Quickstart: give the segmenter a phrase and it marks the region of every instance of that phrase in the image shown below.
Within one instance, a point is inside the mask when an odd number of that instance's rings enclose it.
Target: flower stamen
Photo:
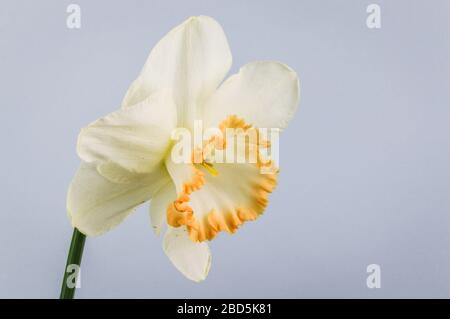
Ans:
[[[213,166],[213,165],[207,162],[203,161],[201,164],[211,175],[215,177],[219,175],[219,173]]]

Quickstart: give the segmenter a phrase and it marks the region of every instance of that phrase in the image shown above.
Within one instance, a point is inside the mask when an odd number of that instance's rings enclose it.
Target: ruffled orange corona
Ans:
[[[259,173],[258,181],[250,184],[251,190],[247,205],[234,207],[227,209],[219,210],[212,208],[205,213],[201,214],[196,213],[190,204],[192,193],[200,191],[207,181],[205,179],[205,173],[217,179],[225,178],[217,166],[226,164],[215,165],[204,161],[208,157],[217,149],[222,150],[226,148],[227,143],[227,139],[234,136],[227,136],[226,129],[241,129],[246,133],[249,129],[254,129],[256,133],[256,145],[255,150],[258,155],[256,163],[233,164],[236,165],[252,165],[255,170],[257,170],[264,166],[272,165],[270,161],[267,163],[263,162],[259,156],[261,148],[267,148],[270,144],[268,141],[262,140],[258,130],[233,114],[221,122],[219,126],[223,136],[215,136],[211,138],[206,142],[201,151],[202,157],[204,162],[200,164],[190,164],[192,167],[192,175],[191,179],[183,183],[181,192],[175,201],[170,204],[167,209],[167,220],[168,224],[174,227],[186,226],[190,239],[197,242],[208,240],[212,240],[219,232],[224,231],[230,233],[234,233],[244,222],[254,220],[263,213],[268,203],[268,197],[275,187],[277,182],[277,172],[270,174],[263,174]],[[248,156],[250,151],[250,143],[247,139],[245,142],[246,155]],[[211,170],[218,173],[211,174]],[[201,150],[196,149],[196,153]]]

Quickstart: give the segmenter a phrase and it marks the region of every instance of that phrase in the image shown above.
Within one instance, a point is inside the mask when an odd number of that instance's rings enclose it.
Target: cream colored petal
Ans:
[[[204,102],[218,86],[230,68],[232,59],[227,40],[222,28],[214,19],[204,16],[190,18],[172,30],[158,42],[151,52],[138,78],[133,82],[124,99],[122,105],[126,107],[134,105],[154,92],[164,89],[171,91],[178,110],[178,120],[179,126],[190,127],[196,116],[196,107]]]
[[[67,198],[67,205],[68,215],[73,227],[77,228],[83,233],[89,236],[99,235],[111,229],[122,222],[137,206],[150,199],[155,192],[168,182],[169,177],[164,167],[160,167],[150,174],[144,174],[134,181],[127,183],[114,183],[99,174],[95,166],[91,164],[82,163],[70,185]]]
[[[132,172],[113,162],[104,162],[106,163],[101,163],[97,165],[97,172],[101,175],[105,177],[112,182],[117,183],[131,183],[136,181],[140,179],[144,175],[148,173],[142,173]]]
[[[176,198],[176,191],[173,182],[169,181],[166,185],[161,188],[153,197],[150,203],[149,213],[152,227],[156,235],[159,235],[160,232],[167,219],[167,208]]]
[[[281,129],[285,128],[295,112],[297,108],[300,94],[299,83],[296,73],[286,65],[277,62],[265,61],[260,61],[247,64],[236,74],[227,79],[214,94],[205,105],[205,127],[213,127],[217,126],[219,122],[231,115],[236,115],[244,119],[253,126],[260,128],[277,128]]]
[[[170,143],[170,134],[176,124],[176,109],[169,95],[161,93],[151,96],[132,108],[124,109],[114,112],[82,129],[78,139],[77,151],[82,160],[99,165],[109,164],[98,169],[105,177],[111,175],[111,180],[115,181],[117,173],[116,165],[134,173],[147,173],[152,171],[161,161]]]
[[[189,279],[198,282],[203,280],[207,277],[211,263],[211,254],[208,245],[205,243],[193,243],[188,237],[185,227],[174,228],[169,227],[164,237],[163,248],[165,252],[175,267],[185,276]]]

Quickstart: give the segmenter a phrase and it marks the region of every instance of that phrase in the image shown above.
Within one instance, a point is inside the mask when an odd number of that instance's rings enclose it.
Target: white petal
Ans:
[[[77,228],[83,233],[90,236],[100,235],[114,227],[120,223],[139,205],[150,199],[155,192],[163,185],[167,183],[169,179],[167,172],[163,167],[149,174],[142,175],[137,179],[132,182],[126,183],[114,183],[99,174],[93,164],[82,163],[70,185],[67,198],[67,208],[70,221],[71,219],[72,226]]]
[[[105,177],[112,182],[117,183],[129,183],[134,182],[138,180],[142,177],[143,173],[132,172],[113,162],[104,162],[106,163],[101,163],[97,165],[97,172],[101,175]]]
[[[205,243],[193,243],[188,237],[185,227],[173,228],[169,226],[164,238],[163,249],[176,268],[185,276],[189,279],[198,282],[203,280],[207,277],[211,263],[211,254],[208,245]]]
[[[176,193],[174,185],[172,181],[169,181],[166,185],[161,188],[153,197],[150,204],[150,218],[153,230],[158,236],[166,220],[167,211],[167,207],[176,199]]]
[[[222,28],[214,19],[204,16],[190,18],[169,32],[152,50],[140,75],[133,83],[127,93],[122,104],[125,107],[132,106],[156,91],[166,89],[172,92],[174,100],[178,108],[179,126],[190,127],[195,118],[196,106],[202,104],[213,92],[224,78],[230,67],[232,59],[227,40]]]
[[[161,93],[153,95],[132,108],[124,109],[114,112],[84,128],[79,135],[77,150],[82,160],[99,165],[107,163],[117,165],[132,172],[141,173],[151,172],[161,162],[170,142],[170,134],[176,124],[176,109],[170,97]],[[111,172],[111,166],[98,171]]]
[[[263,128],[277,128],[281,129],[285,128],[295,112],[297,108],[299,99],[299,82],[296,73],[286,65],[276,62],[264,61],[250,63],[241,68],[239,72],[226,80],[205,105],[205,127],[216,127],[218,123],[233,114],[245,119],[249,123],[256,127]]]

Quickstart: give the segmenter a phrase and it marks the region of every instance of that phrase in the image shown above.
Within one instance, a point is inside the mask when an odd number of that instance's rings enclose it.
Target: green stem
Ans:
[[[60,295],[60,299],[73,299],[76,289],[75,284],[77,278],[73,278],[73,276],[75,269],[71,268],[74,266],[68,267],[71,265],[75,265],[80,266],[84,247],[86,237],[74,227],[74,230],[68,255],[61,291]],[[68,276],[72,276],[70,281],[68,284]]]

